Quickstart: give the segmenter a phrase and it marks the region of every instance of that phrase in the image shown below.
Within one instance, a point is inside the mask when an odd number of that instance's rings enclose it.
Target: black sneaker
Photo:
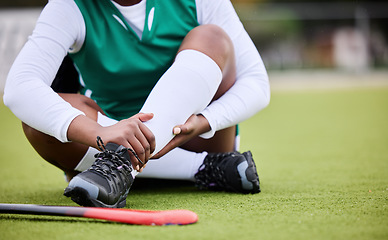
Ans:
[[[220,190],[244,193],[257,193],[261,192],[260,187],[259,179],[254,161],[253,160],[251,152],[249,151],[241,154],[237,152],[221,153],[209,153],[204,160],[198,171],[195,175],[196,186],[201,189]]]
[[[133,169],[130,160],[128,149],[113,143],[108,143],[105,147],[101,140],[101,148],[102,152],[95,155],[96,160],[89,169],[77,175],[70,181],[68,187],[64,190],[64,195],[71,198],[73,201],[82,206],[98,207],[117,208],[125,207],[126,203],[126,199],[134,179],[131,173]]]

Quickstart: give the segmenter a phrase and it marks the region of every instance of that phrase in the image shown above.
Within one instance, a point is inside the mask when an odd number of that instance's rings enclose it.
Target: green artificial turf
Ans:
[[[242,150],[251,150],[256,160],[261,181],[262,193],[254,195],[243,195],[230,193],[199,191],[190,184],[179,182],[137,181],[127,200],[127,208],[157,210],[181,208],[195,211],[199,216],[199,223],[187,226],[166,226],[162,227],[136,226],[84,219],[60,217],[0,214],[0,239],[178,239],[182,240],[197,239],[288,239],[364,239],[388,239],[388,88],[376,89],[320,90],[292,92],[273,92],[271,105],[259,114],[241,124]],[[0,103],[0,202],[58,205],[76,205],[61,194],[66,186],[62,172],[42,160],[24,138],[19,122],[6,107]]]

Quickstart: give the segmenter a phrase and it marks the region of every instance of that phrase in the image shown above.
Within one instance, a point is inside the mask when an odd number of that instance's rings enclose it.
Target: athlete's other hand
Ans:
[[[201,134],[211,130],[209,123],[203,115],[199,114],[197,115],[191,115],[189,119],[182,125],[175,126],[172,131],[175,136],[165,147],[152,157],[154,159],[159,158],[168,152],[176,147],[180,146],[187,142],[193,138]]]

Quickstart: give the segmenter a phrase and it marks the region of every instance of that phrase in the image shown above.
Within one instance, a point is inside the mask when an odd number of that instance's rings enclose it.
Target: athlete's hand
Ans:
[[[145,164],[148,160],[155,149],[155,138],[153,134],[143,123],[153,118],[153,114],[149,113],[140,113],[135,115],[130,118],[122,120],[115,124],[111,126],[105,127],[101,130],[100,136],[105,143],[112,142],[123,146],[127,148],[130,148],[135,151],[141,161]],[[133,167],[138,171],[142,171],[143,166],[136,158],[132,153],[129,153]]]
[[[180,146],[195,137],[201,134],[211,130],[209,123],[204,116],[199,114],[200,115],[191,115],[189,119],[187,120],[185,124],[181,125],[175,126],[172,131],[175,136],[165,147],[152,157],[154,159],[159,158],[174,148]]]

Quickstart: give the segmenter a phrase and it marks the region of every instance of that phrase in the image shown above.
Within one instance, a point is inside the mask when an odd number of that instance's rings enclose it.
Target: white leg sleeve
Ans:
[[[145,178],[157,178],[162,179],[185,180],[194,180],[194,176],[197,172],[207,154],[206,152],[200,153],[191,152],[180,148],[176,148],[171,151],[159,159],[155,160],[149,160],[146,167],[144,168],[143,172],[139,173],[136,177]]]
[[[160,79],[151,92],[141,110],[144,113],[154,113],[154,118],[144,124],[152,131],[155,136],[156,142],[156,146],[155,153],[159,152],[173,137],[172,131],[174,126],[182,124],[193,114],[199,113],[208,105],[215,94],[222,79],[222,72],[218,65],[208,56],[200,52],[193,50],[184,50],[178,54],[174,63]]]

